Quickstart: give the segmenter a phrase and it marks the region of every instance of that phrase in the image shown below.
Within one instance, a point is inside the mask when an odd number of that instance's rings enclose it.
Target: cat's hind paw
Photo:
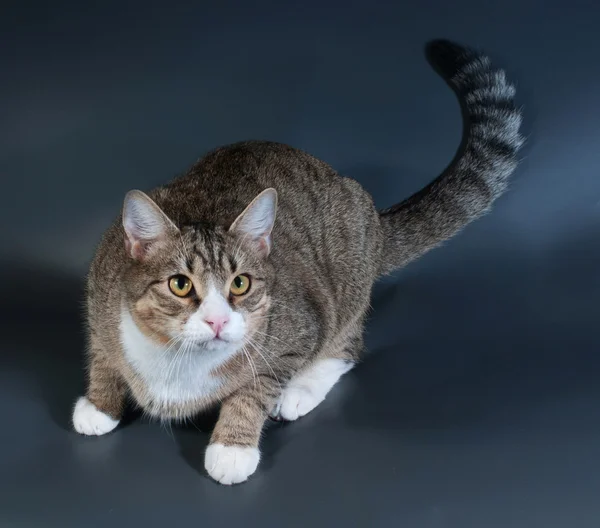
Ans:
[[[310,412],[323,401],[325,394],[317,394],[308,388],[291,386],[284,389],[270,416],[273,420],[280,421],[294,421]]]
[[[278,420],[293,421],[307,414],[320,404],[342,375],[349,371],[355,364],[346,360],[330,358],[317,361],[295,376],[283,390],[274,408],[270,414],[271,419]]]

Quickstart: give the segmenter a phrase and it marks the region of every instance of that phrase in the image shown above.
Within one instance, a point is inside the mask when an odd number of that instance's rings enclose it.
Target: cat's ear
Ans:
[[[125,247],[128,254],[136,260],[142,260],[153,244],[177,233],[178,229],[175,225],[156,204],[147,195],[140,191],[134,190],[127,193],[124,202],[122,216],[123,227],[125,232]]]
[[[277,194],[276,190],[272,188],[268,188],[259,194],[246,208],[237,218],[230,227],[229,231],[239,235],[254,243],[258,251],[265,256],[269,254],[271,247],[271,234],[275,221],[277,205]]]

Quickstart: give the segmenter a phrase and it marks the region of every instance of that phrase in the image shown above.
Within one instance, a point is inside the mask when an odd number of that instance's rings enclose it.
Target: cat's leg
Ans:
[[[111,431],[118,425],[124,410],[126,399],[126,385],[120,374],[111,365],[107,356],[99,345],[94,344],[90,355],[89,380],[86,396],[81,397],[76,401],[72,419],[75,430],[79,433],[86,435],[102,435]]]
[[[253,384],[243,388],[224,400],[221,407],[220,414],[205,455],[205,469],[211,477],[222,484],[230,485],[242,482],[255,472],[260,459],[259,442],[261,432],[268,415],[268,411],[272,406],[279,392],[279,388],[274,380],[267,377],[259,376],[257,385]]]
[[[295,374],[285,387],[270,414],[271,418],[278,420],[293,421],[307,414],[322,402],[329,392],[342,376],[354,367],[363,345],[362,330],[350,337],[341,345],[329,346],[319,353],[317,357]]]
[[[292,378],[281,394],[271,414],[272,419],[278,420],[293,421],[307,414],[323,401],[329,392],[342,376],[354,366],[354,362],[348,359],[332,358],[318,358]]]

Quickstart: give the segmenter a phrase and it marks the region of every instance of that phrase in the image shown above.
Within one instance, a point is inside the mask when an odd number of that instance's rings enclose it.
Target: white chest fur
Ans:
[[[121,320],[121,339],[126,358],[131,366],[146,384],[147,389],[155,404],[161,405],[182,404],[211,396],[222,384],[222,380],[215,376],[214,370],[221,365],[237,351],[231,348],[224,348],[216,350],[184,350],[184,347],[176,346],[170,348],[153,343],[141,332],[127,311],[123,310]]]

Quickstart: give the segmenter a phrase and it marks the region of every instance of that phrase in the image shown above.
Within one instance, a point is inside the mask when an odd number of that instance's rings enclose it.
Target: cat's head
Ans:
[[[268,285],[268,256],[271,246],[271,233],[276,215],[277,195],[275,189],[267,189],[257,196],[229,227],[198,224],[178,227],[148,196],[139,191],[131,191],[125,198],[123,213],[124,243],[129,262],[123,274],[123,291],[127,309],[140,330],[152,341],[165,345],[176,344],[208,350],[221,350],[242,347],[264,323],[269,304]]]

